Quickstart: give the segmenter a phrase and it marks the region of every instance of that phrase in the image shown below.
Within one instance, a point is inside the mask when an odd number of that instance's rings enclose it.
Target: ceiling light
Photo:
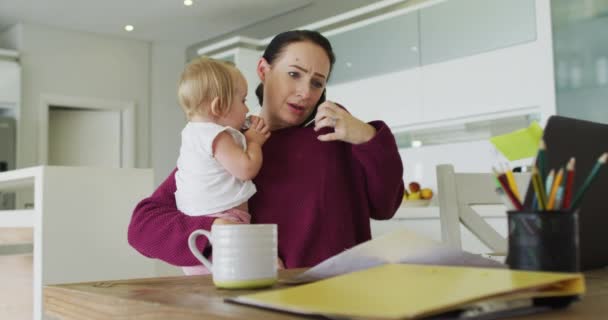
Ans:
[[[128,32],[130,32],[134,30],[134,26],[132,25],[125,25],[124,29]]]
[[[190,6],[193,5],[193,0],[184,0],[183,4],[186,6]]]
[[[418,140],[413,140],[411,144],[413,148],[417,148],[422,146],[423,145],[422,141]]]

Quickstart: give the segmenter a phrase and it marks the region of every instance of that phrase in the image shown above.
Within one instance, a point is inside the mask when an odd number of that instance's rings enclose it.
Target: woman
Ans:
[[[296,30],[279,34],[270,43],[258,63],[257,70],[261,83],[256,91],[262,110],[260,115],[273,133],[263,147],[264,163],[254,182],[259,191],[250,199],[249,206],[253,223],[274,223],[278,225],[279,255],[287,268],[309,267],[371,238],[370,219],[391,219],[400,204],[404,188],[402,180],[403,168],[394,138],[388,127],[381,120],[365,124],[334,103],[325,100],[325,87],[335,60],[331,46],[327,39],[317,32]],[[213,224],[229,223],[221,219],[206,216],[192,217],[177,211],[174,197],[175,181],[174,171],[150,197],[142,200],[134,210],[128,233],[129,243],[143,255],[180,266],[193,266],[199,264],[188,249],[187,240],[191,232],[197,229],[210,229]],[[197,246],[208,255],[207,239],[199,236]]]

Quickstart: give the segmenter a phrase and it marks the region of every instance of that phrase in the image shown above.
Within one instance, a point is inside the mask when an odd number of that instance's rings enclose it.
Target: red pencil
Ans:
[[[512,203],[517,210],[522,211],[523,207],[520,201],[519,200],[515,195],[509,186],[508,179],[505,173],[502,173],[497,170],[493,168],[493,169],[502,188],[505,192]]]
[[[567,166],[567,175],[565,183],[565,187],[564,202],[562,208],[567,209],[569,209],[571,204],[572,197],[573,191],[573,186],[575,170],[575,158],[571,158],[568,163]]]

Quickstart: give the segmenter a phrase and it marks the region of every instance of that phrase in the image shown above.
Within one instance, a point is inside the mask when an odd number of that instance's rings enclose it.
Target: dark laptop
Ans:
[[[544,130],[544,138],[547,148],[547,168],[558,168],[565,165],[572,156],[576,158],[574,190],[578,190],[601,154],[608,151],[608,125],[558,116],[551,116]],[[604,167],[586,194],[581,204],[579,213],[580,263],[582,270],[588,270],[608,266],[608,167]],[[531,192],[527,192],[526,203],[530,203],[532,196]]]

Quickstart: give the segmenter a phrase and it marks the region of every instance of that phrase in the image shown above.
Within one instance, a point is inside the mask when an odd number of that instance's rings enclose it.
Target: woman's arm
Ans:
[[[128,241],[130,245],[143,255],[150,258],[157,258],[173,265],[184,266],[200,265],[200,263],[191,253],[188,246],[188,238],[191,232],[197,229],[203,229],[210,230],[215,218],[206,216],[188,216],[179,211],[176,206],[174,194],[176,190],[175,177],[175,169],[168,177],[155,191],[151,196],[142,200],[135,208],[128,229]],[[200,250],[206,248],[208,242],[206,237],[197,237],[197,245]]]
[[[361,144],[352,144],[353,157],[360,163],[366,178],[366,182],[367,194],[371,209],[371,218],[381,220],[390,219],[397,210],[401,203],[404,191],[403,174],[403,166],[394,137],[387,125],[381,121],[375,121],[368,123],[375,128],[376,133],[371,140]]]
[[[375,121],[368,124],[352,116],[345,108],[330,101],[326,101],[318,107],[315,119],[315,130],[318,131],[324,128],[333,128],[334,131],[317,136],[320,141],[343,141],[352,144],[353,156],[361,164],[366,180],[367,195],[371,209],[371,217],[379,220],[390,219],[394,214],[401,203],[404,190],[404,184],[402,180],[403,172],[403,166],[394,137],[387,125],[381,121]]]

